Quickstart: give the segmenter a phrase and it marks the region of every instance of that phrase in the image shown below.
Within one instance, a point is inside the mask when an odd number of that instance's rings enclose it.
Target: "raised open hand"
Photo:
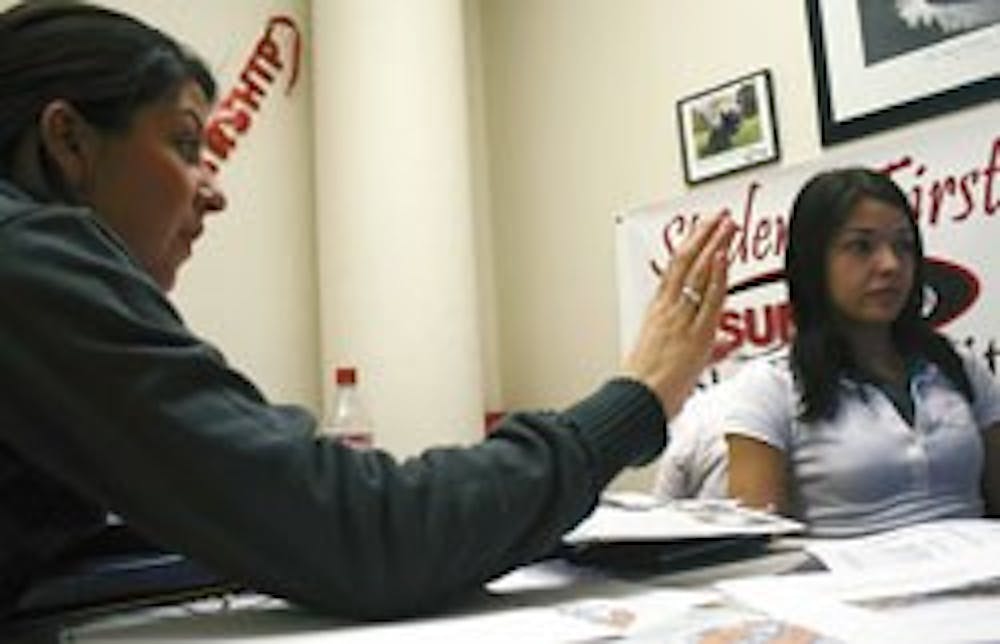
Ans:
[[[657,292],[646,313],[635,345],[623,364],[624,373],[648,385],[658,396],[669,418],[675,415],[691,392],[698,376],[708,362],[719,321],[726,290],[728,267],[727,251],[736,229],[728,217],[716,216],[698,225],[693,233],[684,242],[668,265]]]

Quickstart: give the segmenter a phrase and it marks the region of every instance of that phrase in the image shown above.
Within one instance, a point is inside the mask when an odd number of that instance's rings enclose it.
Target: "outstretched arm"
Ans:
[[[210,346],[191,335],[153,282],[87,212],[65,210],[29,213],[0,227],[0,298],[13,304],[0,319],[5,400],[0,407],[0,441],[21,460],[71,490],[80,505],[114,510],[151,540],[186,554],[219,573],[316,609],[350,617],[381,618],[426,611],[489,579],[545,553],[592,508],[601,489],[621,468],[650,461],[665,444],[665,414],[676,410],[705,364],[725,289],[725,250],[734,229],[716,220],[683,245],[648,314],[625,373],[562,413],[512,414],[488,440],[472,448],[433,450],[402,463],[379,451],[360,453],[315,435],[315,420],[301,409],[272,405]],[[698,306],[680,294],[685,283],[703,294]]]

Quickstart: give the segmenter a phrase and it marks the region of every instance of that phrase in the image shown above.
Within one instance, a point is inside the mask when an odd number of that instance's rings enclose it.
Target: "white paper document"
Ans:
[[[663,503],[645,495],[619,494],[605,496],[594,512],[562,539],[567,543],[630,541],[662,541],[686,539],[789,534],[800,532],[805,528],[801,523],[762,511],[744,507],[732,500],[677,500]]]
[[[1000,638],[1000,523],[988,520],[952,520],[924,524],[862,538],[812,544],[807,548],[831,567],[831,572],[762,577],[728,581],[717,584],[718,588],[738,601],[785,620],[798,623],[846,641],[915,641],[926,642],[995,641]]]
[[[390,642],[473,642],[477,644],[521,642],[587,643],[633,637],[648,632],[657,632],[695,607],[719,600],[716,591],[694,591],[671,589],[659,589],[635,592],[618,596],[571,599],[546,605],[516,605],[487,608],[475,612],[383,623],[353,625],[349,628],[317,632],[293,633],[259,641],[271,644],[320,644],[331,642],[342,644],[378,644]]]
[[[979,554],[1000,544],[1000,521],[984,519],[952,519],[919,524],[860,538],[816,541],[805,544],[808,552],[822,561],[829,570],[835,572],[862,572],[888,567],[937,562],[952,563],[955,559],[980,558]]]
[[[1000,632],[997,610],[1000,605],[1000,584],[990,581],[964,586],[960,589],[922,594],[916,593],[878,599],[861,600],[853,598],[853,573],[813,573],[805,575],[737,580],[719,583],[718,588],[737,601],[778,619],[803,626],[846,642],[919,642],[923,644],[998,641]],[[885,593],[897,593],[900,587],[893,587]],[[870,584],[870,580],[861,579],[858,584]]]

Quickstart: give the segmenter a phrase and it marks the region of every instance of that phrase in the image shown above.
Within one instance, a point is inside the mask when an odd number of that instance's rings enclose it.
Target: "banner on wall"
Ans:
[[[718,335],[721,345],[718,358],[703,376],[701,384],[709,384],[730,375],[741,363],[786,346],[791,332],[791,317],[782,271],[791,203],[801,186],[819,170],[859,164],[888,172],[908,195],[921,228],[928,262],[925,312],[942,333],[981,356],[994,374],[1000,366],[1000,155],[1000,106],[991,105],[867,146],[860,145],[800,166],[752,173],[678,198],[629,210],[616,217],[620,339],[623,347],[631,347],[646,306],[658,283],[659,275],[699,217],[727,211],[739,228],[733,243],[727,298]]]

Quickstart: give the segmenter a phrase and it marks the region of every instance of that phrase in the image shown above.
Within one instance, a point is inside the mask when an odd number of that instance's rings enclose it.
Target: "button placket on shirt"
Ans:
[[[930,433],[933,429],[933,424],[927,416],[922,400],[922,394],[926,379],[926,372],[922,370],[910,380],[910,393],[914,407],[914,421],[908,432],[910,439],[907,449],[907,457],[910,461],[910,467],[913,478],[914,484],[924,489],[930,489],[930,466],[926,442]]]

